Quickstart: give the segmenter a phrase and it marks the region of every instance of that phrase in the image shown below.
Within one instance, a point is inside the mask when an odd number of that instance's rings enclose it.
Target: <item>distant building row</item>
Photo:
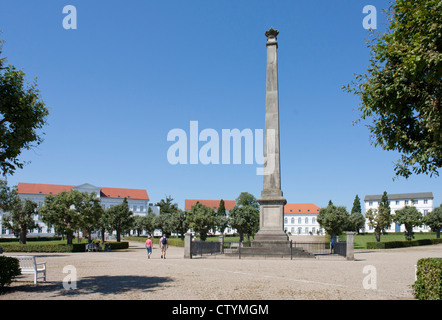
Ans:
[[[147,215],[149,207],[155,214],[159,214],[159,207],[155,206],[149,202],[149,197],[146,190],[142,189],[111,188],[105,187],[97,187],[87,183],[78,186],[25,183],[18,183],[17,190],[21,199],[28,199],[37,203],[39,207],[43,205],[45,197],[49,195],[55,195],[63,191],[77,190],[81,192],[94,193],[100,198],[101,204],[104,209],[120,204],[125,197],[128,201],[129,208],[136,215]],[[323,235],[324,231],[316,220],[321,208],[316,205],[311,203],[291,203],[284,206],[284,230],[291,235]],[[433,210],[434,204],[434,198],[431,192],[419,193],[389,194],[388,197],[392,215],[398,210],[408,205],[414,205],[424,216]],[[185,199],[185,210],[190,210],[192,206],[198,202],[215,210],[218,210],[220,200],[209,200]],[[367,195],[364,199],[364,213],[370,209],[377,209],[380,203],[382,195]],[[29,235],[41,235],[41,236],[53,234],[55,230],[48,228],[36,215],[35,219],[41,227],[39,230],[35,230]],[[1,215],[5,214],[0,211],[0,236],[7,236],[13,234],[2,223]],[[404,226],[393,223],[387,231],[392,232],[401,232],[405,231]],[[227,215],[236,204],[235,200],[224,200],[225,207]],[[368,224],[367,220],[365,226],[361,231],[364,232],[372,232],[374,231]],[[421,227],[416,227],[414,231],[430,231],[426,225]],[[225,231],[228,235],[236,231],[229,228]]]

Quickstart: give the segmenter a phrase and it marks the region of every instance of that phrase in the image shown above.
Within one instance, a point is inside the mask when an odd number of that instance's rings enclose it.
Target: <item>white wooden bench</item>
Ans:
[[[34,256],[13,256],[11,257],[15,258],[19,260],[19,264],[22,274],[33,274],[34,276],[34,284],[37,284],[37,279],[43,278],[43,281],[46,282],[46,263],[36,263],[36,257]],[[44,266],[40,269],[39,266]],[[43,274],[41,275],[39,277],[39,274]]]

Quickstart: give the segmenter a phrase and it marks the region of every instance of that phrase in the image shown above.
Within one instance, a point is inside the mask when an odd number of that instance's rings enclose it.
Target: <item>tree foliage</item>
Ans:
[[[189,227],[199,234],[200,240],[205,241],[207,237],[207,233],[215,228],[216,221],[215,217],[215,213],[214,209],[203,205],[198,202],[187,212],[187,220],[189,224]]]
[[[401,209],[396,211],[393,217],[393,221],[394,221],[400,224],[404,224],[405,228],[405,237],[407,240],[411,240],[414,238],[413,227],[422,225],[422,221],[423,217],[421,213],[413,206],[406,206]]]
[[[41,98],[36,79],[30,85],[25,83],[25,74],[22,70],[18,70],[12,65],[2,68],[1,64],[6,60],[0,58],[0,171],[2,175],[13,174],[17,168],[23,168],[25,163],[18,158],[23,150],[28,150],[41,144],[43,140],[42,135],[39,131],[43,126],[47,124],[47,119],[49,112]],[[0,55],[1,53],[1,40],[0,42]]]
[[[336,206],[332,204],[330,199],[329,204],[326,208],[321,208],[319,213],[317,217],[317,221],[322,228],[333,238],[333,237],[341,234],[344,229],[348,224],[349,218],[349,214],[344,206]]]
[[[440,238],[440,232],[442,228],[442,204],[438,207],[437,207],[432,211],[428,213],[427,214],[423,219],[423,223],[431,228],[432,230],[433,231],[437,233],[437,238]]]
[[[123,202],[110,208],[106,209],[104,214],[107,228],[106,228],[111,234],[114,230],[116,233],[116,241],[119,242],[121,241],[121,234],[129,231],[134,225],[134,221],[133,212],[129,210],[127,198],[124,198]]]
[[[37,210],[38,204],[26,198],[24,201],[17,197],[17,199],[11,207],[8,215],[4,216],[3,222],[5,223],[6,227],[12,230],[15,236],[19,237],[19,242],[22,244],[26,244],[26,238],[28,231],[39,227],[33,217],[37,214]]]
[[[357,122],[370,118],[373,122],[368,126],[373,144],[387,150],[397,150],[401,155],[395,166],[394,170],[397,177],[402,176],[407,178],[414,173],[421,174],[438,175],[438,171],[442,166],[442,57],[442,2],[438,0],[396,0],[386,12],[389,22],[389,27],[385,33],[372,33],[368,45],[371,51],[370,65],[366,74],[357,75],[356,80],[342,89],[359,96],[361,101],[359,109],[361,114]]]
[[[250,236],[254,236],[259,230],[259,210],[253,206],[249,205],[244,205],[238,206],[238,205],[231,209],[229,213],[230,219],[230,223],[231,227],[236,229],[240,236],[240,241],[243,241],[244,235]]]

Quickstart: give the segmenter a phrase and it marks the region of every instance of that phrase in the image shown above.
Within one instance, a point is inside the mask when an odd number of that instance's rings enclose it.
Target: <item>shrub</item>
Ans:
[[[377,242],[367,242],[367,249],[382,249],[399,248],[415,246],[428,245],[442,243],[442,239],[436,239],[421,239],[409,241],[405,240],[403,241],[399,241]]]
[[[417,278],[416,282],[412,286],[414,295],[417,299],[422,300],[442,300],[442,258],[426,258],[418,260],[417,267]]]
[[[10,257],[0,256],[0,290],[3,290],[5,286],[11,285],[10,284],[15,277],[21,274],[21,271],[19,267],[19,263],[18,259]]]

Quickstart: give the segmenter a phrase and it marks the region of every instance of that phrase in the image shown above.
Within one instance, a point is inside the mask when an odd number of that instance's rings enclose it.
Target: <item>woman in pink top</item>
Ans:
[[[145,244],[147,251],[148,258],[149,260],[152,253],[152,243],[151,236],[148,236],[148,239],[147,239]]]

